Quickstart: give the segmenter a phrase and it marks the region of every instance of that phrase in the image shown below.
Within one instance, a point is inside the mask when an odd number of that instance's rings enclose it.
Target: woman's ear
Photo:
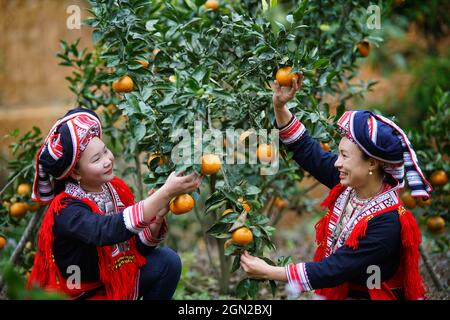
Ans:
[[[70,176],[72,178],[77,181],[80,181],[81,179],[81,175],[78,169],[76,168],[74,168],[71,173]]]
[[[369,158],[369,169],[373,171],[374,171],[378,170],[381,166],[381,165],[380,161],[377,160],[373,158]]]

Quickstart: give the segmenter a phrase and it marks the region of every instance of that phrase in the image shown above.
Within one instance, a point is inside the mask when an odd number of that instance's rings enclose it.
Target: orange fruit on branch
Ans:
[[[371,46],[370,48],[370,43],[367,41],[365,40],[358,43],[357,48],[359,52],[362,57],[366,57],[370,54]]]
[[[253,241],[253,234],[249,228],[245,227],[241,227],[233,232],[232,235],[232,241],[233,243],[238,245],[245,246],[247,245]]]
[[[429,217],[426,222],[428,230],[432,233],[435,234],[439,234],[444,232],[445,230],[445,220],[440,216],[431,216],[433,217]]]
[[[195,200],[188,194],[184,194],[176,197],[172,199],[169,205],[170,210],[172,213],[177,215],[186,213],[190,211],[194,208],[195,204]]]
[[[330,152],[331,149],[329,143],[327,143],[321,142],[320,145],[323,150],[327,152]]]
[[[217,0],[207,0],[205,4],[204,5],[205,9],[208,10],[214,10],[214,11],[218,9],[219,7],[219,1]]]
[[[201,161],[201,173],[205,175],[211,175],[215,174],[219,171],[221,167],[221,163],[220,159],[217,155],[213,154],[207,154],[202,156]]]
[[[149,66],[149,62],[144,60],[134,60],[137,62],[141,64],[143,68],[147,68]]]
[[[232,239],[229,239],[225,241],[224,246],[224,251],[226,251],[228,247],[232,244],[234,244]],[[237,254],[237,250],[236,250],[232,253],[230,254],[233,256],[235,256]]]
[[[422,208],[428,205],[431,205],[432,201],[431,198],[426,199],[428,200],[423,200],[421,196],[418,200],[418,205]]]
[[[279,197],[276,197],[274,205],[279,209],[282,209],[287,207],[287,202],[283,199]]]
[[[433,172],[430,178],[430,183],[434,186],[443,186],[447,184],[448,182],[448,176],[446,172],[442,170],[438,170]]]
[[[113,82],[112,87],[114,91],[118,93],[127,92],[131,92],[134,88],[134,83],[132,79],[128,76],[124,76],[119,79]]]
[[[1,250],[5,247],[7,243],[7,239],[5,237],[1,236],[0,237],[0,250]]]
[[[270,162],[272,158],[272,149],[271,145],[267,144],[262,144],[258,146],[257,151],[257,155],[258,159],[262,162]]]
[[[292,79],[295,79],[295,81],[298,81],[298,75],[294,73],[290,73],[292,69],[292,67],[283,67],[278,70],[276,74],[276,79],[279,85],[282,86],[290,87],[292,84]]]
[[[230,213],[234,212],[234,210],[232,209],[226,209],[222,214],[222,216],[224,216]]]
[[[164,156],[159,152],[153,152],[155,153],[150,153],[149,157],[147,161],[147,165],[150,169],[151,165],[151,163],[154,159],[159,158],[158,166],[159,165],[165,165],[163,164],[167,163],[167,158]]]
[[[18,187],[16,192],[20,195],[27,195],[31,194],[31,186],[27,183],[20,183]]]
[[[42,203],[38,202],[34,202],[33,204],[29,205],[29,211],[34,212],[38,210],[42,205]]]
[[[409,192],[404,192],[403,194],[402,192],[401,198],[402,202],[406,208],[410,209],[414,209],[416,206],[416,201],[411,195]]]
[[[16,202],[11,205],[9,209],[10,209],[10,214],[12,217],[19,218],[25,215],[27,212],[29,208],[29,206],[27,203],[21,202]]]
[[[245,202],[241,196],[238,200],[238,202],[240,202],[241,203],[243,207],[246,212],[250,212],[251,208],[249,204],[246,201]]]

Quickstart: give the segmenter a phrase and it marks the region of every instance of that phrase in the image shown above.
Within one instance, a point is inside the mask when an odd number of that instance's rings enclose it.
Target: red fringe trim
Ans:
[[[54,236],[53,231],[54,215],[67,206],[66,202],[61,200],[65,195],[61,193],[53,199],[44,216],[38,236],[38,249],[36,253],[34,264],[27,284],[27,288],[31,288],[36,284],[42,287],[53,289],[59,288],[59,282],[61,276],[53,258],[52,252]]]
[[[335,202],[339,196],[346,188],[347,187],[339,183],[331,189],[327,197],[321,204],[321,206],[327,207],[330,210],[332,210]]]
[[[135,198],[130,188],[126,185],[124,181],[116,177],[115,176],[111,182],[111,183],[119,195],[120,198],[123,204],[127,207],[133,205],[135,202]]]
[[[361,239],[365,237],[369,219],[365,218],[358,223],[356,225],[348,238],[345,243],[345,245],[355,250],[356,249],[358,248],[359,239]]]
[[[403,279],[405,298],[409,300],[415,300],[424,298],[425,292],[423,280],[420,274],[419,267],[419,259],[420,255],[419,250],[419,246],[421,242],[421,235],[416,221],[413,215],[403,207],[399,207],[399,211],[401,228],[402,254]]]

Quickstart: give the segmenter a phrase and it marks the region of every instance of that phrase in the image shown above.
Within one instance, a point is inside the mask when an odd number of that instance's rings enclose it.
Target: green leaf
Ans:
[[[255,195],[260,193],[262,191],[257,187],[252,185],[248,187],[245,194],[248,195]]]
[[[322,68],[326,66],[328,66],[329,62],[330,62],[329,59],[323,58],[321,58],[314,62],[313,67],[314,68]]]
[[[101,40],[103,35],[102,34],[100,31],[96,30],[94,30],[92,34],[92,40],[94,45]]]
[[[227,231],[229,226],[225,223],[218,222],[211,226],[206,232],[207,234],[211,234],[211,235],[223,233]]]
[[[221,200],[223,201],[216,202],[207,207],[205,211],[205,214],[207,214],[213,211],[218,209],[223,206],[227,204],[227,200]]]
[[[238,298],[245,299],[248,295],[248,291],[250,288],[250,280],[249,278],[245,278],[239,282],[236,288],[236,294]]]
[[[144,124],[140,123],[135,127],[134,133],[136,140],[140,140],[144,137],[146,132],[146,128]]]
[[[271,289],[272,296],[275,297],[277,290],[277,285],[275,281],[273,280],[269,280],[269,284]]]
[[[240,254],[238,254],[233,261],[232,267],[230,272],[233,273],[240,268]]]

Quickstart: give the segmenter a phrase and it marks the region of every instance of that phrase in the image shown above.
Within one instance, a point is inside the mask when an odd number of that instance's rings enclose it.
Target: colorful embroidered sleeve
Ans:
[[[126,208],[123,213],[123,217],[126,228],[130,231],[137,234],[143,230],[149,225],[145,223],[144,218],[144,203],[145,202],[141,201],[131,206]]]
[[[154,246],[158,245],[161,241],[163,241],[168,230],[168,225],[165,218],[163,220],[159,231],[158,234],[152,234],[152,226],[153,222],[151,222],[150,226],[146,227],[144,230],[139,233],[139,238],[142,243],[147,246]],[[153,221],[155,220],[154,218]]]
[[[296,294],[312,290],[312,288],[309,282],[308,276],[306,270],[306,263],[299,263],[297,264],[290,264],[285,267],[285,271],[287,276],[288,282],[288,289],[291,294]]]
[[[284,127],[278,128],[275,123],[275,127],[279,129],[280,141],[287,147],[289,151],[293,152],[293,158],[303,169],[307,171],[320,182],[330,188],[330,189],[339,183],[339,171],[333,166],[337,159],[337,155],[323,150],[318,142],[311,137],[303,124],[293,115],[291,119]]]

